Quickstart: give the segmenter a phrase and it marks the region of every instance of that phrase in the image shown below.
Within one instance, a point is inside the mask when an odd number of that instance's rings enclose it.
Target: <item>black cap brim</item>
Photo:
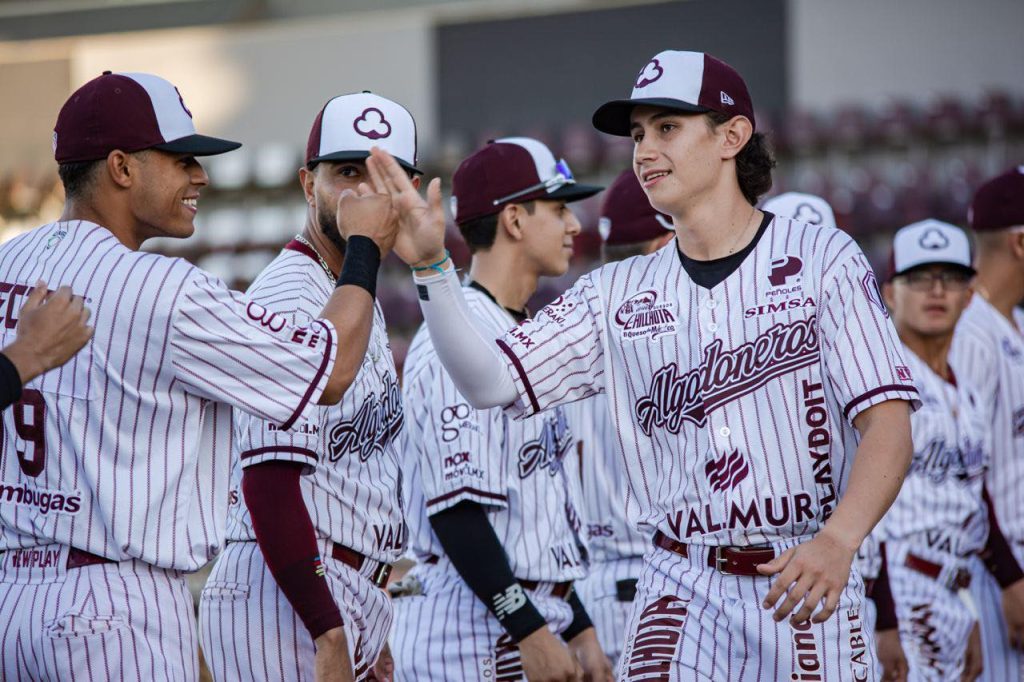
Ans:
[[[894,266],[890,262],[890,272],[886,281],[890,282],[896,277],[905,275],[917,269],[935,265],[943,265],[958,269],[973,277],[977,274],[977,270],[970,266],[966,266],[961,263],[938,260],[933,261],[918,263],[899,272],[894,272]]]
[[[194,134],[165,143],[153,146],[153,148],[172,153],[186,153],[198,156],[208,156],[221,154],[235,150],[243,145],[239,142],[232,141],[198,134]]]
[[[579,201],[595,195],[604,190],[605,188],[600,186],[579,184],[568,184],[553,192],[545,194],[536,198],[538,200],[557,200],[569,202]]]
[[[592,124],[598,130],[605,133],[618,136],[630,136],[630,118],[632,110],[637,106],[645,105],[665,108],[688,113],[705,113],[711,110],[705,107],[670,98],[643,98],[639,99],[617,100],[608,102],[597,109],[592,116]]]
[[[316,163],[323,162],[358,161],[363,161],[371,155],[368,151],[339,151],[310,159],[307,163],[311,165]],[[419,175],[423,175],[423,172],[407,161],[398,157],[394,157],[397,162],[404,168],[409,171]]]

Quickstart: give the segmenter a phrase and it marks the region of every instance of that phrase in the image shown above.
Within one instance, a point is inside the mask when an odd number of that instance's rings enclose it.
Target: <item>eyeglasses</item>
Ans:
[[[914,271],[899,276],[911,290],[918,292],[927,292],[932,290],[937,281],[943,290],[962,291],[968,287],[972,277],[969,272],[958,270],[943,270],[938,272],[920,271]]]
[[[555,165],[555,174],[549,179],[513,193],[494,200],[491,205],[496,206],[503,203],[529,194],[541,189],[545,189],[549,191],[560,188],[566,185],[575,184],[575,179],[570,168],[565,160],[561,159]]]

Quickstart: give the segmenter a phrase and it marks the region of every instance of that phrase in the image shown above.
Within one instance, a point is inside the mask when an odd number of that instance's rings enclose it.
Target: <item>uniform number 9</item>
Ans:
[[[45,421],[46,403],[40,391],[24,388],[21,399],[12,404],[11,409],[16,433],[21,442],[15,446],[19,464],[24,474],[30,477],[38,477],[44,469],[46,448],[44,419]],[[1,429],[4,421],[0,421]]]

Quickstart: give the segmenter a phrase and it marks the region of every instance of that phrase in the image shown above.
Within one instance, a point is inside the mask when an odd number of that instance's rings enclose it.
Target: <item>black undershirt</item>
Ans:
[[[497,305],[505,310],[514,318],[517,323],[521,323],[529,317],[529,310],[518,311],[502,306],[497,301],[493,294],[487,290],[484,286],[475,281],[469,281],[468,286],[481,292]]]
[[[682,266],[693,282],[707,289],[713,288],[729,277],[755,248],[774,217],[772,213],[764,211],[763,219],[753,239],[742,249],[734,254],[721,258],[710,260],[696,260],[687,256],[679,249],[677,244],[676,250]]]

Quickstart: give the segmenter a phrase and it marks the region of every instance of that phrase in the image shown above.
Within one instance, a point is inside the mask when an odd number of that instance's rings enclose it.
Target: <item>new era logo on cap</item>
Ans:
[[[417,139],[415,122],[410,112],[398,103],[375,94],[365,91],[335,97],[328,102],[316,117],[307,142],[306,163],[310,165],[325,161],[349,161],[362,160],[368,157],[371,147],[377,146],[389,152],[404,167],[414,172],[420,172],[415,166],[417,159]]]
[[[890,267],[892,276],[896,276],[916,267],[931,264],[946,264],[959,266],[973,271],[971,257],[970,243],[966,233],[958,227],[938,220],[928,219],[904,227],[896,232],[893,242],[893,249]]]
[[[223,153],[241,147],[239,143],[197,134],[191,113],[177,87],[160,77],[145,73],[113,73],[108,71],[82,86],[70,96],[59,113],[54,133],[54,152],[56,160],[61,163],[88,161],[102,159],[115,149],[130,153],[151,148],[172,152],[207,155]]]
[[[593,124],[599,130],[614,135],[629,136],[630,113],[635,106],[643,104],[694,113],[714,111],[731,116],[746,116],[756,126],[751,98],[742,77],[729,65],[706,53],[670,50],[661,52],[649,61],[639,72],[629,99],[608,102],[597,110],[593,117]]]

